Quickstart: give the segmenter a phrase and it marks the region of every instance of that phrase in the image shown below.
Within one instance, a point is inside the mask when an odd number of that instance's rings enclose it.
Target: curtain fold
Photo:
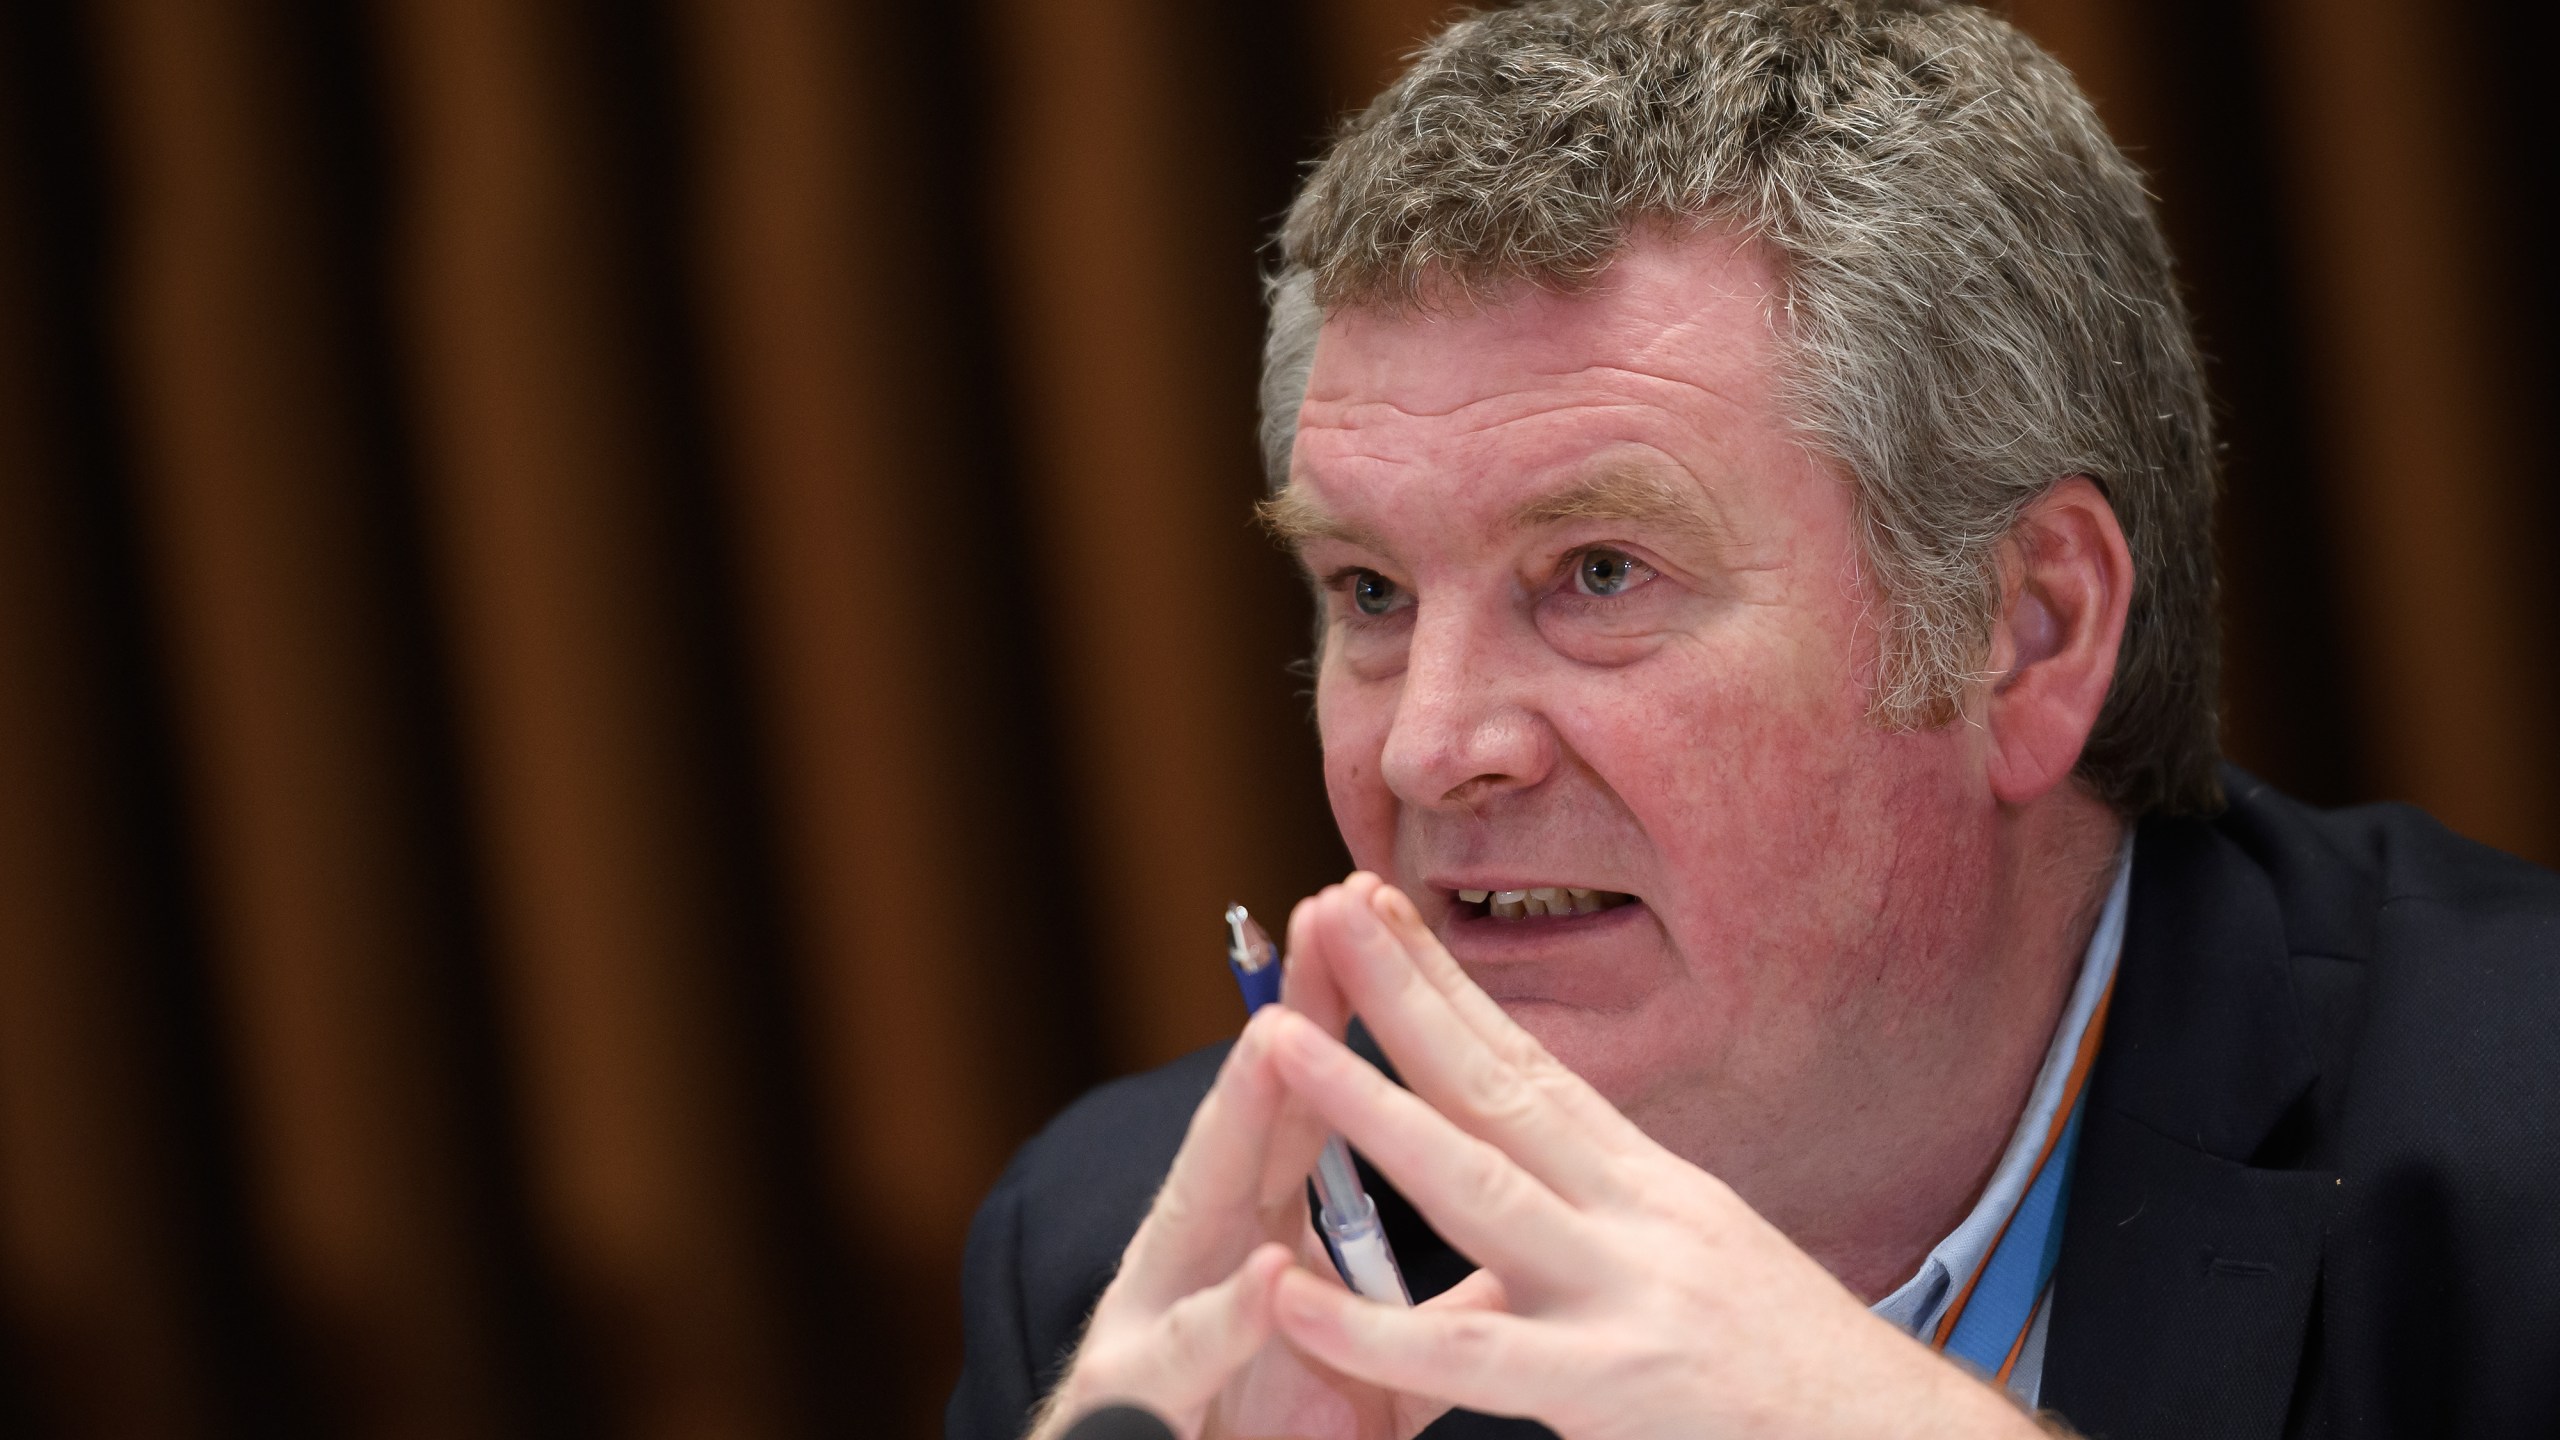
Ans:
[[[722,741],[717,597],[704,596],[711,538],[687,488],[685,401],[650,364],[665,317],[641,206],[616,155],[612,19],[562,4],[487,0],[389,0],[379,14],[397,174],[391,260],[408,349],[428,547],[439,572],[508,1038],[528,1142],[532,1208],[619,1432],[663,1436],[787,1434],[798,1410],[781,1238],[762,1224],[777,1177],[758,1112],[745,1001],[728,978],[762,959],[748,854],[718,838],[740,832]]]
[[[1259,492],[1247,405],[1258,338],[1241,284],[1245,255],[1218,250],[1219,215],[1237,209],[1238,178],[1220,164],[1217,113],[1184,87],[1203,83],[1185,50],[1189,37],[1149,0],[1099,0],[1068,7],[1041,0],[999,0],[992,10],[998,261],[1022,386],[1028,506],[1090,845],[1076,877],[1091,887],[1110,1055],[1123,1067],[1159,1062],[1235,1027],[1239,1018],[1230,980],[1215,962],[1218,913],[1245,892],[1271,842],[1266,832],[1293,819],[1280,757],[1305,754],[1280,721],[1288,686],[1239,638],[1257,633],[1248,602],[1283,603],[1266,583],[1268,549],[1249,527],[1249,505]]]
[[[1039,1022],[1004,984],[1008,946],[1043,945],[1046,922],[1005,846],[990,841],[1011,800],[980,762],[999,700],[982,676],[1001,541],[961,497],[976,483],[962,363],[936,322],[952,301],[932,254],[941,230],[931,156],[900,134],[929,101],[889,58],[892,24],[821,0],[691,0],[675,13],[697,164],[688,207],[723,496],[735,518],[734,553],[775,814],[784,921],[814,1043],[811,1070],[832,1214],[850,1251],[864,1308],[897,1321],[859,1329],[883,1375],[940,1362],[960,1320],[950,1270],[971,1213],[1030,1114],[1021,1103],[1023,1031]],[[929,1430],[934,1396],[905,1393],[895,1410],[901,1434]]]
[[[2450,825],[2485,841],[2548,859],[2560,855],[2552,747],[2553,667],[2517,658],[2560,654],[2560,638],[2533,578],[2550,570],[2540,535],[2516,523],[2549,486],[2547,448],[2538,456],[2526,428],[2534,406],[2510,288],[2520,261],[2497,231],[2505,177],[2476,97],[2481,34],[2444,8],[2378,0],[2273,0],[2267,11],[2271,72],[2298,231],[2294,254],[2307,284],[2320,458],[2336,487],[2347,618],[2366,648],[2360,693],[2374,730],[2374,781],[2384,793],[2421,797]]]
[[[135,836],[148,787],[132,783],[115,676],[95,658],[118,649],[114,608],[96,578],[101,515],[80,500],[79,428],[66,419],[72,387],[62,383],[70,307],[61,306],[33,211],[48,195],[22,110],[0,110],[0,1294],[6,1295],[12,1374],[47,1376],[47,1396],[20,1395],[0,1409],[0,1426],[31,1427],[45,1408],[77,1411],[100,1433],[185,1437],[208,1435],[219,1412],[216,1350],[205,1341],[202,1278],[187,1234],[186,1115],[170,1094],[173,1076],[152,1000],[154,907],[134,902],[153,888]]]
[[[225,1049],[241,1081],[255,1207],[287,1301],[316,1346],[367,1376],[380,1433],[482,1435],[501,1427],[494,1286],[473,1231],[467,1122],[445,1077],[451,1048],[440,970],[451,954],[450,905],[422,819],[415,704],[394,588],[398,571],[343,283],[321,200],[315,117],[282,59],[290,40],[265,8],[128,0],[98,9],[96,35],[123,215],[114,282],[123,299],[118,344],[131,412],[137,510],[174,686]]]

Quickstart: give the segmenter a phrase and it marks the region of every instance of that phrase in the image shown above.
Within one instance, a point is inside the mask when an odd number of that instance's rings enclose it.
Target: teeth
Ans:
[[[1462,903],[1487,905],[1488,916],[1506,920],[1537,916],[1566,916],[1596,914],[1629,902],[1632,896],[1580,887],[1543,886],[1511,890],[1462,890],[1455,892]]]

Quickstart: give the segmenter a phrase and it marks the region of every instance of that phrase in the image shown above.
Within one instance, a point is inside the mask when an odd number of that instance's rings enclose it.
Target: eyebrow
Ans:
[[[1612,467],[1586,477],[1555,492],[1533,498],[1513,511],[1507,522],[1510,529],[1527,530],[1567,521],[1596,520],[1656,526],[1687,532],[1720,544],[1731,539],[1720,513],[1696,486],[1681,484],[1652,467]]]
[[[1569,521],[1610,521],[1663,527],[1685,532],[1722,547],[1731,537],[1721,515],[1695,487],[1683,485],[1649,467],[1608,468],[1521,504],[1505,520],[1505,530],[1518,532]],[[1293,483],[1256,506],[1256,517],[1267,532],[1284,545],[1298,549],[1315,540],[1336,540],[1375,550],[1386,548],[1373,530],[1337,517]]]
[[[1316,540],[1336,540],[1374,550],[1384,550],[1379,537],[1369,528],[1344,521],[1307,496],[1299,486],[1292,482],[1275,495],[1256,503],[1255,518],[1277,542],[1296,550]]]

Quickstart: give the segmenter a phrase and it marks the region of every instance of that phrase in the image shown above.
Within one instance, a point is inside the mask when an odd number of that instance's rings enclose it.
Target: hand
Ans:
[[[1300,1271],[1277,1274],[1272,1317],[1290,1344],[1336,1371],[1399,1394],[1437,1396],[1470,1409],[1536,1418],[1572,1440],[1731,1436],[2037,1435],[2042,1432],[2009,1399],[1886,1324],[1721,1182],[1655,1143],[1518,1026],[1459,968],[1402,894],[1364,873],[1303,903],[1291,919],[1289,1006],[1269,1027],[1270,1060],[1289,1087],[1384,1172],[1451,1243],[1483,1265],[1475,1310],[1406,1312],[1365,1303]],[[1397,1064],[1408,1093],[1335,1038],[1355,1012]]]
[[[1251,1020],[1194,1117],[1166,1180],[1096,1309],[1072,1362],[1031,1431],[1033,1440],[1047,1440],[1092,1407],[1117,1401],[1137,1401],[1168,1419],[1183,1437],[1293,1436],[1316,1440],[1405,1440],[1446,1409],[1445,1404],[1390,1393],[1311,1361],[1275,1335],[1271,1304],[1282,1273],[1365,1306],[1343,1290],[1309,1224],[1304,1186],[1324,1133],[1310,1110],[1290,1096],[1271,1064],[1272,1037],[1289,1018],[1275,1005]],[[1484,1303],[1487,1286],[1471,1284],[1436,1299],[1437,1310]]]

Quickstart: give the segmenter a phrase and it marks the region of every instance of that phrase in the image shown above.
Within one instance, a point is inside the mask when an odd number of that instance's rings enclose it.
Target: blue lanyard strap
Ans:
[[[1984,1267],[1942,1348],[1989,1375],[2006,1376],[2049,1285],[2059,1254],[2071,1163],[2086,1103],[2085,1092],[2074,1104],[2059,1143],[2049,1153]]]
[[[2058,1258],[2072,1162],[2087,1100],[2087,1088],[2112,998],[2112,978],[2083,1031],[2065,1089],[2065,1107],[2058,1130],[2052,1131],[2033,1177],[1984,1261],[1954,1300],[1936,1329],[1933,1345],[2004,1382],[2016,1362],[2051,1281]]]

